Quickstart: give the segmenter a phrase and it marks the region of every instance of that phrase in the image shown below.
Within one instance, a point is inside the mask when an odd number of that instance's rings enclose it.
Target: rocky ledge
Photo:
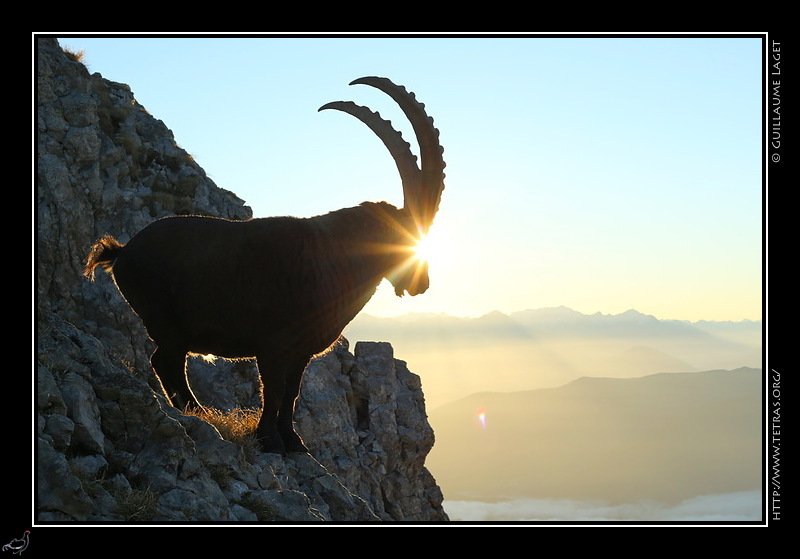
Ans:
[[[293,522],[446,521],[441,491],[423,463],[435,440],[426,416],[420,379],[395,357],[389,343],[357,343],[352,354],[345,339],[308,366],[295,416],[297,427],[311,453],[286,457],[259,452],[222,435],[222,430],[197,417],[180,413],[165,401],[147,361],[152,348],[142,324],[107,277],[90,284],[80,274],[90,243],[107,232],[124,242],[152,220],[168,215],[191,213],[238,219],[251,218],[251,210],[234,194],[218,187],[176,142],[170,130],[138,104],[129,86],[89,73],[78,57],[64,52],[54,37],[36,38],[37,81],[36,298],[35,352],[36,364],[35,522],[45,523],[84,522]],[[191,360],[188,372],[201,403],[226,411],[259,408],[260,384],[253,363]]]

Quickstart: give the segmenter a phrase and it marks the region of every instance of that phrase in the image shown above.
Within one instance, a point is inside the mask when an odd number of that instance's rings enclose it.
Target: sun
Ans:
[[[435,257],[436,247],[435,242],[431,239],[430,235],[423,235],[414,247],[414,252],[417,258],[422,261],[429,262]]]

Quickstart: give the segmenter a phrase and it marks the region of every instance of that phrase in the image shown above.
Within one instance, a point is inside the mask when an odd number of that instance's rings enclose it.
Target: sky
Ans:
[[[344,112],[316,110],[328,101],[351,100],[381,112],[416,147],[409,125],[388,96],[365,85],[348,86],[353,79],[370,75],[385,76],[415,92],[439,128],[446,164],[445,192],[431,234],[430,290],[421,296],[398,298],[384,283],[363,312],[388,316],[420,311],[465,316],[563,305],[584,313],[616,314],[632,309],[664,319],[699,320],[762,319],[762,39],[755,37],[299,37],[182,37],[60,36],[60,46],[81,52],[89,71],[130,86],[138,102],[173,131],[177,144],[189,152],[217,185],[236,194],[252,208],[255,217],[278,215],[313,216],[370,200],[403,204],[397,169],[381,142],[363,124]]]

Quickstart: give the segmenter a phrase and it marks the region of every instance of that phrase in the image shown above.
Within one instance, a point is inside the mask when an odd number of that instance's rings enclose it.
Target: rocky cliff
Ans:
[[[420,381],[394,354],[389,343],[357,343],[352,353],[345,339],[308,366],[296,414],[298,429],[310,448],[310,454],[285,457],[258,452],[222,436],[222,430],[201,419],[179,413],[161,396],[148,361],[152,347],[141,324],[104,273],[92,284],[80,275],[89,245],[98,237],[109,232],[124,242],[153,219],[172,214],[202,214],[246,220],[252,213],[240,198],[216,186],[176,141],[168,128],[139,105],[129,87],[90,73],[77,58],[63,52],[55,38],[37,38],[36,318],[37,443],[35,454],[37,522],[170,521],[280,521],[446,521],[441,491],[423,463],[435,440],[426,416]],[[226,411],[257,406],[260,386],[253,363],[193,360],[188,365],[193,385],[204,403]]]

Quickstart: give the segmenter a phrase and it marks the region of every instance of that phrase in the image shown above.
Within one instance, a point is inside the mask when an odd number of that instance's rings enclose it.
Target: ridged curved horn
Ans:
[[[407,199],[411,193],[419,192],[420,188],[421,175],[417,163],[417,159],[410,150],[410,144],[404,140],[401,134],[392,127],[391,122],[382,118],[379,113],[349,101],[329,102],[318,110],[335,109],[353,115],[367,125],[382,141],[389,151],[397,166],[402,182],[404,195]]]
[[[349,83],[370,85],[388,94],[401,108],[411,124],[420,147],[421,169],[417,166],[416,157],[410,152],[410,146],[392,126],[377,113],[351,102],[333,102],[322,106],[319,110],[332,108],[349,113],[368,125],[387,147],[396,163],[402,179],[405,206],[412,214],[423,232],[427,232],[438,209],[443,189],[444,172],[443,149],[439,143],[439,133],[433,124],[433,119],[424,111],[424,104],[417,101],[414,94],[395,84],[386,78],[374,77],[364,77]]]

